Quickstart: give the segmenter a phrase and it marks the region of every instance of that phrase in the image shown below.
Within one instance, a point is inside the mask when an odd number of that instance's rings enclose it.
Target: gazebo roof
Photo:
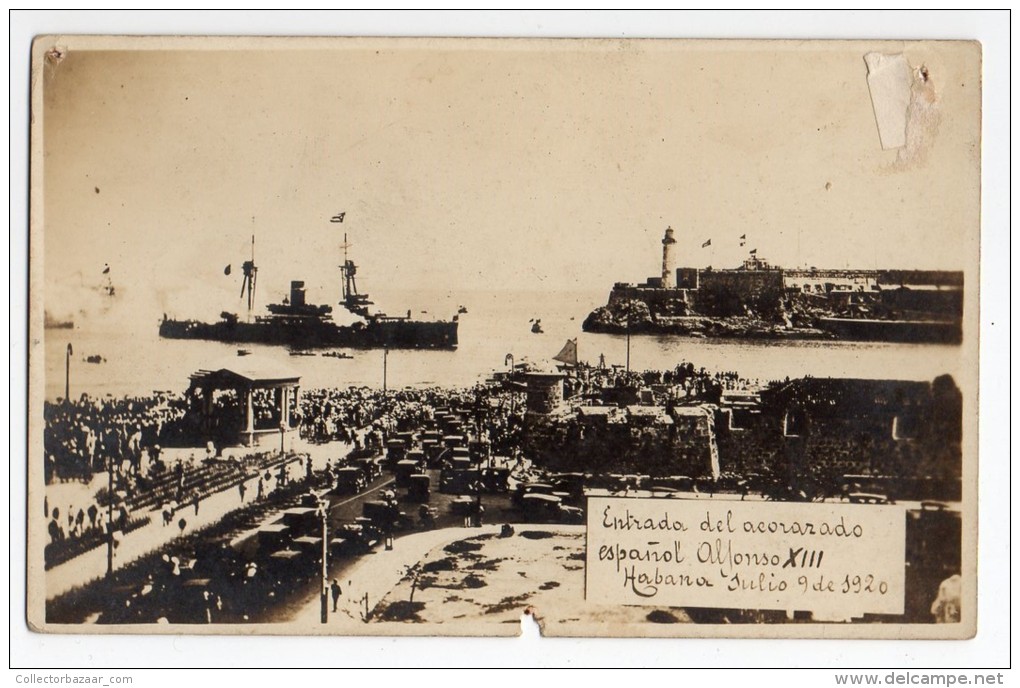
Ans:
[[[240,381],[253,385],[289,382],[299,382],[300,374],[289,366],[274,359],[262,356],[251,355],[243,357],[236,357],[221,359],[206,369],[201,369],[190,375],[193,386],[200,386],[204,383],[220,384]]]

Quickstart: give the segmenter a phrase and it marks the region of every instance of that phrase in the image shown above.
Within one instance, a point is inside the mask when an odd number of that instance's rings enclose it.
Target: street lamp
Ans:
[[[317,512],[321,517],[322,546],[321,553],[321,623],[327,624],[329,616],[329,593],[328,570],[328,524],[329,504],[328,500],[319,498],[317,505]]]
[[[384,353],[383,368],[383,395],[385,398],[387,391],[387,373],[388,351],[388,346],[383,348]]]
[[[626,371],[629,375],[630,369],[630,360],[631,338],[631,315],[632,303],[628,301],[626,314],[627,318],[626,337]]]
[[[107,458],[108,486],[108,494],[107,492],[108,504],[107,543],[107,576],[112,575],[114,568],[114,539],[113,516],[114,498],[113,465],[114,461],[112,456]],[[70,351],[70,344],[68,348]]]
[[[70,359],[73,354],[72,344],[69,342],[66,349],[65,370],[65,403],[70,403],[69,385],[70,365]]]
[[[515,391],[513,387],[514,357],[512,353],[508,353],[505,357],[505,364],[509,365],[509,370],[508,379],[511,403],[511,409],[510,414],[512,419],[515,412]]]

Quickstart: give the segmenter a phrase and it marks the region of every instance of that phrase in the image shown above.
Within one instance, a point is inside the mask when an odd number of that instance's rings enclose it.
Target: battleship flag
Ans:
[[[701,248],[709,247],[711,244],[711,239],[704,241]]]
[[[345,216],[346,212],[340,212],[332,217],[330,220],[331,223],[343,223]]]
[[[750,254],[755,255],[757,252],[757,248],[750,250]]]
[[[742,234],[740,237],[741,240],[745,240],[746,238],[746,234]]]
[[[745,245],[746,243],[746,234],[742,234],[740,237],[740,245],[741,247]]]
[[[224,269],[224,275],[230,276],[232,269],[232,267],[229,263]]]

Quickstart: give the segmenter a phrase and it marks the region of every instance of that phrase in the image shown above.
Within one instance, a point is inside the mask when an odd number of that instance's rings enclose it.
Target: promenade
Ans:
[[[226,515],[245,504],[251,504],[256,497],[259,478],[256,474],[245,480],[245,497],[243,503],[236,483],[199,501],[198,515],[190,504],[179,507],[170,524],[164,527],[159,507],[152,510],[148,524],[123,536],[114,551],[114,569],[121,567],[169,544],[182,535],[218,522]],[[51,600],[73,589],[105,577],[108,566],[108,551],[105,543],[45,572],[46,599]],[[318,471],[324,470],[329,459],[347,452],[350,446],[342,443],[327,445],[304,445],[300,449],[312,456],[312,469]],[[305,469],[297,462],[291,462],[288,466],[289,479],[301,479]],[[183,518],[186,522],[185,530],[181,530],[177,523]]]

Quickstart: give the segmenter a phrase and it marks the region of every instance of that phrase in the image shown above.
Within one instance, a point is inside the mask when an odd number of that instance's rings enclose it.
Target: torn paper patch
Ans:
[[[886,150],[900,148],[906,144],[907,109],[910,103],[912,79],[911,70],[903,54],[888,55],[871,51],[864,57],[868,70],[867,78],[882,147]]]

